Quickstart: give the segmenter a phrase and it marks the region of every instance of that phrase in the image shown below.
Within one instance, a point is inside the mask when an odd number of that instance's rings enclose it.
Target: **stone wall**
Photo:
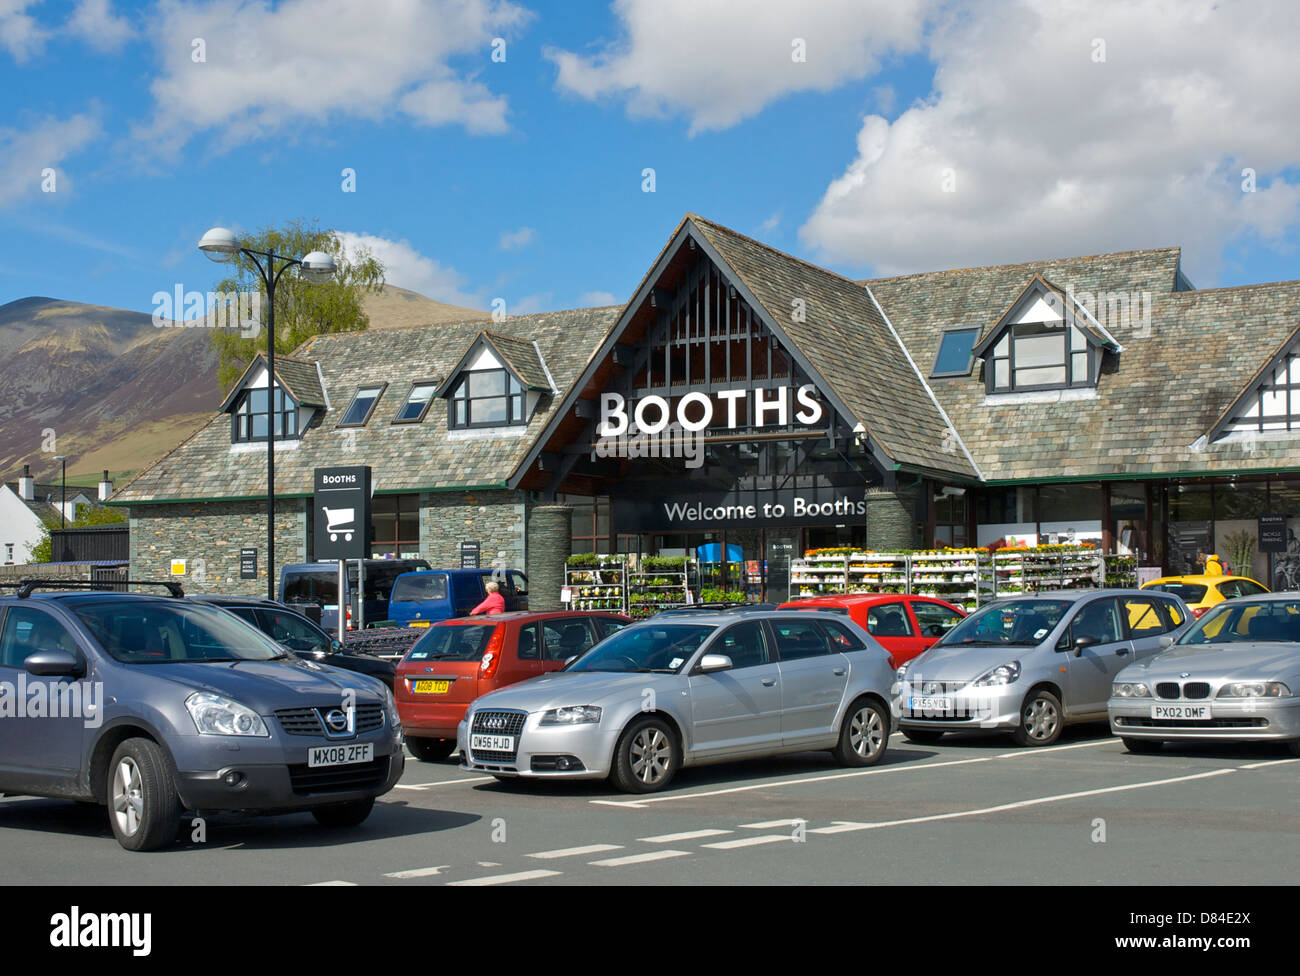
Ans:
[[[529,580],[529,608],[533,610],[559,610],[564,608],[560,601],[560,592],[564,582],[566,561],[572,550],[572,520],[573,510],[570,505],[533,505],[529,512],[528,526],[527,573]]]
[[[179,579],[188,592],[266,596],[267,590],[266,512],[265,501],[164,504],[133,506],[130,521],[130,574],[133,579],[170,579],[172,559],[186,559],[187,573]],[[276,501],[276,576],[283,565],[307,561],[307,499],[285,499]],[[239,549],[256,547],[258,555],[258,578],[252,581],[239,579]]]
[[[460,566],[460,542],[478,541],[480,549],[480,566],[489,567],[500,557],[508,568],[523,569],[525,558],[525,529],[527,503],[522,492],[491,491],[423,493],[420,502],[420,554],[435,568],[456,568]]]
[[[866,544],[868,549],[879,551],[890,551],[920,547],[922,543],[918,530],[916,511],[919,488],[900,486],[893,491],[870,487],[866,493]]]
[[[43,564],[39,562],[30,564],[8,565],[0,566],[0,583],[14,583],[26,579],[91,580],[93,567],[87,563]]]

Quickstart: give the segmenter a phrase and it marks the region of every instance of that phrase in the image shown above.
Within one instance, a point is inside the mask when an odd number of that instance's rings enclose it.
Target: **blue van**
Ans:
[[[486,597],[485,584],[496,575],[507,611],[527,610],[527,578],[521,571],[509,569],[498,571],[488,569],[471,569],[429,570],[405,573],[397,577],[393,585],[388,607],[388,620],[410,626],[427,626],[431,623],[459,616],[465,616]]]
[[[281,567],[279,600],[307,616],[329,632],[337,632],[338,596],[338,562],[288,564]],[[347,566],[347,587],[344,599],[350,628],[387,619],[389,599],[394,582],[401,575],[415,570],[428,569],[430,565],[424,559],[368,559],[364,561],[364,605],[358,603],[358,560],[349,560]]]

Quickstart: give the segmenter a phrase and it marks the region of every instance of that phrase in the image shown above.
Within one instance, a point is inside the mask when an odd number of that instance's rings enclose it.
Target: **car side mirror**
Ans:
[[[721,654],[705,654],[701,659],[698,670],[702,673],[706,673],[730,669],[734,666],[732,660],[729,656]]]
[[[343,650],[344,646],[342,642],[336,638],[331,640],[328,651],[331,653],[337,652]]]
[[[1167,635],[1163,635],[1158,639],[1158,644],[1161,649],[1165,649],[1173,645],[1175,641],[1174,637]]]
[[[62,649],[52,649],[34,652],[24,660],[24,670],[33,675],[40,676],[61,677],[66,676],[79,677],[83,672],[83,665],[76,655]]]
[[[1096,645],[1098,642],[1097,638],[1089,635],[1081,635],[1075,639],[1073,646],[1075,657],[1081,656],[1083,650],[1088,647]]]

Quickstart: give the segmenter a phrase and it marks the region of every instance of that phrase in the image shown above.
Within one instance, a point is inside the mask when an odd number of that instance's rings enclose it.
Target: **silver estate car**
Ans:
[[[1163,649],[1162,638],[1182,636],[1193,617],[1181,599],[1170,594],[1136,590],[1094,589],[1030,594],[999,600],[971,613],[929,649],[899,668],[894,705],[900,729],[911,742],[936,743],[945,732],[974,729],[1005,730],[1022,746],[1042,746],[1054,743],[1067,723],[1104,719],[1113,679],[1128,664],[1152,656]]]
[[[487,694],[474,702],[457,730],[463,769],[488,772],[499,778],[606,778],[623,791],[643,793],[664,789],[682,766],[812,750],[830,750],[844,765],[869,766],[885,754],[890,729],[889,692],[893,677],[887,652],[855,623],[829,614],[764,612],[743,615],[701,612],[693,615],[657,618],[631,625],[604,639],[564,669]]]
[[[1292,593],[1231,599],[1216,605],[1166,651],[1123,669],[1116,678],[1108,705],[1111,728],[1131,753],[1158,751],[1164,742],[1181,740],[1286,741],[1292,753],[1300,756],[1300,608],[1300,596]]]

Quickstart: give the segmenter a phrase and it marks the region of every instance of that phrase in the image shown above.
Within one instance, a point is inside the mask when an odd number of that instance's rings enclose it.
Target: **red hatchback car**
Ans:
[[[777,609],[817,610],[844,614],[865,629],[889,652],[896,666],[912,659],[928,648],[966,616],[965,611],[944,601],[929,597],[892,594],[864,593],[808,597],[781,604]]]
[[[457,727],[470,703],[488,692],[562,667],[565,662],[631,622],[631,618],[613,613],[557,611],[553,612],[517,612],[447,619],[433,625],[411,648],[396,667],[394,693],[407,747],[417,759],[430,762],[447,758],[455,749]]]

